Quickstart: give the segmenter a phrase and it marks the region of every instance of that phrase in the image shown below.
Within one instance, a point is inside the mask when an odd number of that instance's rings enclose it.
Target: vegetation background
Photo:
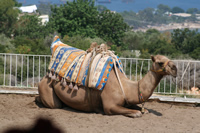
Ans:
[[[131,51],[136,50],[140,50],[141,52],[140,58],[149,58],[149,54],[161,54],[169,56],[172,58],[181,58],[183,57],[196,59],[200,59],[200,34],[198,30],[182,29],[176,29],[171,32],[169,31],[161,32],[154,29],[150,29],[145,32],[138,31],[134,31],[134,28],[146,26],[150,24],[154,25],[157,24],[166,24],[174,22],[178,23],[189,22],[196,22],[198,21],[194,15],[200,12],[197,8],[191,8],[185,11],[179,7],[170,8],[168,5],[159,4],[156,10],[152,8],[147,8],[137,13],[132,11],[128,12],[126,11],[119,13],[112,12],[105,7],[100,5],[95,7],[93,0],[84,1],[86,0],[79,0],[67,3],[59,6],[55,5],[41,3],[38,7],[38,14],[49,14],[50,16],[49,22],[43,25],[37,14],[29,15],[31,14],[25,14],[19,18],[20,11],[16,8],[22,5],[15,0],[0,0],[0,52],[3,53],[37,54],[51,54],[49,49],[53,36],[56,34],[60,35],[63,42],[78,48],[86,50],[92,42],[107,43],[113,51],[114,49],[118,55],[122,57],[136,57]],[[187,18],[171,16],[171,17],[165,12],[180,13],[186,12],[192,14],[192,16]]]

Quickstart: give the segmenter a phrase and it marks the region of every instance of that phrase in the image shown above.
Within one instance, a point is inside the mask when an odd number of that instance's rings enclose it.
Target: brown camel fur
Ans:
[[[141,117],[142,115],[141,110],[126,108],[127,106],[139,104],[143,102],[148,100],[148,99],[152,94],[154,90],[159,83],[163,76],[167,75],[171,75],[176,78],[177,73],[177,69],[174,63],[166,57],[161,55],[157,55],[155,56],[151,56],[153,63],[150,71],[139,81],[132,81],[125,77],[125,75],[120,72],[119,69],[115,70],[114,67],[111,71],[110,75],[106,84],[103,90],[101,91],[89,88],[82,86],[80,86],[78,91],[71,89],[66,85],[65,89],[59,81],[53,81],[46,76],[43,78],[39,84],[38,91],[39,89],[39,97],[35,99],[42,102],[46,107],[53,108],[61,108],[61,104],[67,105],[75,109],[88,112],[99,112],[103,111],[107,115],[122,115],[130,117]],[[125,95],[125,98],[116,75],[117,70],[122,84]],[[145,113],[148,113],[148,110],[145,109]],[[142,98],[141,96],[142,93]]]

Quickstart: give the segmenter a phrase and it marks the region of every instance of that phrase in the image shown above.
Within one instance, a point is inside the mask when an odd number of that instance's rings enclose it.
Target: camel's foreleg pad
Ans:
[[[116,105],[117,106],[114,106],[109,109],[104,109],[104,112],[109,115],[124,115],[125,116],[135,118],[143,116],[142,115],[141,111],[130,109],[120,106]]]

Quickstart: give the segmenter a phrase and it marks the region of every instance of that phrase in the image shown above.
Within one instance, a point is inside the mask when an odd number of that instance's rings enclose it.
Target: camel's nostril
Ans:
[[[170,68],[173,70],[177,70],[177,69],[175,65],[174,65]]]

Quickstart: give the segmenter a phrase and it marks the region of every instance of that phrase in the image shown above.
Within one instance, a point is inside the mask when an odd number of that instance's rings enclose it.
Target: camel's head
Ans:
[[[160,55],[155,55],[157,56],[151,56],[151,58],[153,62],[153,64],[151,70],[152,71],[164,76],[165,75],[173,75],[171,76],[176,77],[177,75],[177,68],[175,64],[171,60],[164,56]]]

